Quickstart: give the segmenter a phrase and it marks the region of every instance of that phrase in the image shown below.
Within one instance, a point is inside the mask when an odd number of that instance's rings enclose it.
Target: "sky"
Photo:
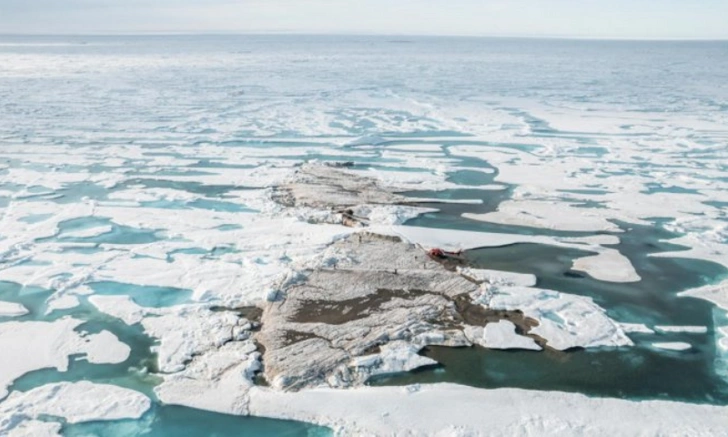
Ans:
[[[0,33],[49,34],[182,33],[330,33],[428,35],[468,35],[546,37],[670,39],[728,39],[728,0],[236,0],[0,0]]]

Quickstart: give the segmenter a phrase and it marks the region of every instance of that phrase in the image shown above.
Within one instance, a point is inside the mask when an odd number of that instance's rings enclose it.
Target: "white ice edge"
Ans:
[[[713,303],[724,310],[728,311],[728,279],[726,279],[716,284],[711,284],[701,287],[681,292],[677,295],[681,296],[692,297],[703,299]]]
[[[689,343],[681,342],[654,342],[650,344],[656,348],[665,350],[676,351],[683,351],[691,349],[693,347]]]
[[[0,301],[0,317],[16,317],[24,315],[29,313],[28,309],[23,306],[22,304],[10,302]]]
[[[653,327],[657,333],[683,333],[704,334],[708,332],[708,328],[705,326],[686,326],[664,325],[657,325]]]
[[[656,332],[644,324],[638,323],[630,323],[620,322],[619,324],[625,333],[636,333],[649,334],[653,334]]]

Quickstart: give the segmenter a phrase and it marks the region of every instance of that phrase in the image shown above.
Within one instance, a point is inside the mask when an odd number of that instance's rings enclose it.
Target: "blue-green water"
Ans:
[[[193,291],[166,287],[143,286],[105,281],[106,282],[93,282],[88,284],[93,290],[95,294],[104,295],[127,295],[136,303],[140,306],[158,308],[171,306],[188,303]]]
[[[716,369],[716,359],[721,369],[724,352],[717,350],[713,325],[715,305],[704,300],[677,296],[678,292],[716,282],[728,276],[728,269],[716,263],[689,259],[649,257],[653,253],[686,249],[668,242],[678,236],[661,228],[659,219],[653,227],[618,223],[626,232],[619,234],[620,243],[614,247],[631,261],[642,280],[634,283],[612,283],[595,280],[583,273],[570,270],[574,259],[593,254],[587,251],[535,244],[517,244],[501,247],[477,249],[465,253],[465,257],[475,267],[532,274],[536,275],[538,287],[591,297],[615,320],[649,325],[688,325],[707,326],[708,333],[671,333],[668,340],[661,334],[629,334],[637,346],[626,348],[579,349],[562,352],[547,350],[541,352],[488,350],[479,347],[465,348],[429,347],[421,353],[438,361],[440,365],[411,373],[377,378],[370,382],[375,385],[396,385],[418,383],[453,382],[481,387],[518,387],[531,389],[577,391],[596,396],[626,397],[640,399],[669,399],[705,403],[728,404],[728,382]],[[454,214],[462,213],[462,206],[451,211],[449,206],[440,212],[408,222],[419,226],[425,219],[447,228]],[[677,352],[654,349],[650,343],[666,341],[686,342],[692,346],[690,350]],[[489,232],[514,232],[511,226],[485,225]]]
[[[569,162],[565,182],[587,181],[551,191],[553,171],[531,180],[536,189],[520,191],[519,196],[542,196],[584,209],[606,209],[622,190],[665,200],[665,218],[726,219],[724,147],[728,60],[725,42],[550,41],[506,39],[412,37],[409,44],[391,44],[388,37],[340,36],[55,36],[0,36],[0,55],[4,66],[0,90],[0,241],[17,241],[0,254],[0,300],[22,303],[31,313],[1,321],[39,321],[71,316],[85,321],[77,330],[91,333],[107,329],[132,348],[125,363],[98,366],[72,357],[68,372],[44,369],[26,374],[13,383],[11,390],[27,390],[50,382],[84,380],[117,384],[152,396],[158,380],[153,340],[138,325],[130,326],[99,312],[82,297],[80,307],[45,314],[55,285],[76,278],[99,294],[128,296],[141,306],[160,308],[190,303],[192,291],[173,287],[148,287],[93,280],[83,263],[40,283],[49,288],[25,287],[1,275],[15,264],[42,273],[54,262],[33,260],[33,254],[51,244],[56,255],[93,255],[110,249],[141,258],[148,244],[190,243],[166,253],[166,263],[180,263],[193,256],[245,266],[246,254],[235,239],[255,210],[238,202],[235,192],[268,186],[267,172],[305,161],[349,161],[352,169],[437,177],[458,187],[435,191],[410,184],[405,195],[422,198],[482,200],[480,205],[422,203],[441,210],[411,220],[408,225],[490,232],[581,238],[594,234],[492,224],[462,218],[462,213],[489,213],[521,187],[501,181],[497,161],[516,165],[531,176],[548,166]],[[591,297],[617,321],[654,324],[694,324],[708,327],[707,334],[631,334],[635,348],[535,352],[432,348],[422,352],[439,360],[442,367],[378,380],[387,384],[452,380],[473,386],[575,391],[596,396],[674,399],[725,405],[728,358],[715,347],[715,326],[728,324],[725,312],[705,301],[675,296],[679,291],[724,279],[726,269],[712,262],[648,257],[653,253],[683,249],[669,242],[680,235],[665,231],[665,221],[654,220],[650,227],[617,223],[625,231],[616,249],[628,257],[644,280],[631,284],[607,284],[570,269],[572,260],[589,252],[538,245],[520,245],[472,251],[467,257],[477,266],[536,274],[539,286]],[[295,422],[235,417],[158,404],[141,420],[64,426],[65,435],[221,435],[326,435],[329,431]],[[183,191],[199,198],[188,201],[160,198],[138,205],[141,223],[146,215],[173,220],[189,208],[211,217],[238,214],[242,219],[206,231],[225,234],[211,250],[207,242],[157,229],[121,225],[121,220],[97,216],[97,207],[115,206],[111,194],[128,190],[140,192],[158,188]],[[72,217],[80,204],[84,217],[61,221],[55,236],[39,239],[32,228],[56,217]],[[656,350],[649,345],[656,341],[684,341],[692,345],[687,352]],[[27,235],[19,235],[11,225],[17,207],[23,206]],[[72,237],[70,233],[110,225],[110,231],[91,237]],[[406,151],[402,146],[428,146],[428,152]],[[707,209],[696,213],[695,201]],[[715,228],[716,241],[726,237]]]
[[[139,436],[162,437],[248,437],[269,436],[292,437],[328,437],[334,434],[326,428],[300,422],[251,417],[243,417],[207,412],[179,406],[165,406],[155,405],[151,411],[139,421],[127,420],[108,422],[91,422],[73,425],[67,425],[62,428],[62,434],[67,437],[134,437]]]

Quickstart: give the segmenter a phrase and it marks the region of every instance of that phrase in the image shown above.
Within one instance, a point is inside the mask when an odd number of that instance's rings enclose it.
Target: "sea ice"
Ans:
[[[394,341],[380,347],[381,352],[377,354],[361,356],[354,358],[349,364],[350,367],[355,369],[357,372],[367,374],[361,380],[365,380],[372,376],[396,373],[410,371],[424,366],[433,365],[437,365],[436,361],[418,354],[420,348],[406,341]]]
[[[519,310],[526,316],[537,320],[539,325],[531,329],[530,333],[535,334],[546,340],[548,347],[559,350],[564,350],[576,347],[608,347],[633,346],[632,342],[626,335],[618,323],[607,316],[605,310],[594,303],[591,298],[561,293],[555,291],[521,286],[509,286],[501,287],[493,286],[478,300],[492,309]]]
[[[247,415],[247,392],[252,385],[253,374],[260,369],[259,353],[252,340],[229,342],[216,349],[210,349],[194,356],[182,371],[163,375],[163,382],[155,388],[155,393],[162,403],[188,406],[195,408],[229,414]]]
[[[536,286],[537,282],[537,277],[532,274],[517,273],[493,270],[466,268],[458,267],[458,272],[462,275],[466,277],[475,279],[477,281],[486,282],[489,284],[531,287]]]
[[[719,283],[715,284],[711,284],[681,292],[677,295],[700,298],[712,302],[724,310],[728,311],[728,278]]]
[[[127,296],[92,296],[88,299],[100,311],[122,320],[128,324],[141,323],[146,333],[158,339],[160,343],[154,348],[158,355],[158,365],[161,373],[175,373],[185,369],[185,365],[189,360],[210,350],[216,349],[229,342],[246,340],[249,336],[250,322],[240,317],[233,311],[213,311],[201,305],[182,305],[166,308],[144,308],[136,304]]]
[[[3,359],[0,363],[0,400],[7,395],[7,388],[12,381],[28,372],[45,368],[55,368],[61,371],[67,370],[70,354],[84,354],[85,359],[92,363],[121,363],[129,357],[130,348],[106,330],[96,334],[83,335],[75,330],[83,321],[67,317],[51,322],[10,322],[0,323],[0,348],[3,352]]]
[[[619,227],[608,221],[602,216],[596,213],[594,209],[589,209],[572,207],[567,202],[520,200],[515,201],[505,201],[500,204],[496,212],[484,214],[463,214],[464,218],[502,224],[516,225],[567,231],[594,232],[600,231],[615,232],[620,232]]]
[[[483,327],[467,327],[465,330],[466,337],[471,341],[484,347],[494,349],[516,349],[539,350],[543,349],[531,338],[519,335],[515,332],[516,327],[513,323],[506,320],[501,320],[495,323],[490,323]]]
[[[110,225],[103,225],[72,231],[63,232],[60,236],[63,238],[88,238],[95,237],[111,232],[114,228]]]
[[[704,326],[674,326],[660,325],[653,328],[659,333],[677,333],[675,332],[687,333],[704,334],[708,332],[708,328]]]
[[[728,427],[728,407],[662,401],[633,401],[618,399],[588,397],[581,394],[513,389],[481,389],[450,384],[434,384],[408,387],[364,387],[346,390],[319,388],[292,393],[280,392],[265,388],[255,387],[250,390],[249,411],[253,415],[302,420],[329,426],[342,435],[377,435],[410,436],[453,435],[464,436],[580,436],[585,435],[610,437],[616,435],[722,435]],[[457,424],[459,431],[453,434],[453,424]]]
[[[17,303],[0,301],[0,317],[16,317],[28,314],[29,311],[21,304]]]
[[[682,342],[655,342],[651,344],[654,347],[660,349],[675,351],[682,351],[691,349],[692,346],[688,343]]]
[[[64,382],[46,385],[24,392],[15,391],[0,403],[0,434],[5,435],[39,435],[58,429],[34,420],[41,418],[45,420],[56,418],[72,424],[76,423],[103,420],[138,419],[152,406],[150,400],[141,393],[112,385],[97,384],[86,381],[74,382],[76,383]]]
[[[620,322],[619,324],[625,333],[634,333],[653,334],[656,332],[644,324],[636,323],[628,323]]]
[[[601,281],[621,283],[637,282],[642,279],[637,273],[628,258],[619,253],[617,250],[603,249],[596,255],[576,259],[573,263],[572,269],[576,271],[581,271],[586,273],[593,278]]]

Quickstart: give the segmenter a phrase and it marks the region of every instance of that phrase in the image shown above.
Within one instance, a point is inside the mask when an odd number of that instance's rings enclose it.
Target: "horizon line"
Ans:
[[[428,37],[451,38],[531,39],[561,40],[608,41],[663,42],[721,42],[728,41],[728,36],[712,37],[649,37],[627,36],[597,36],[575,35],[536,35],[514,34],[467,34],[445,33],[390,33],[368,32],[342,32],[302,31],[270,30],[248,31],[232,30],[202,31],[186,30],[182,31],[172,30],[161,30],[159,31],[112,31],[90,32],[53,32],[49,33],[33,32],[0,32],[0,37],[80,37],[153,36],[358,36],[381,37],[401,37],[423,38]]]

